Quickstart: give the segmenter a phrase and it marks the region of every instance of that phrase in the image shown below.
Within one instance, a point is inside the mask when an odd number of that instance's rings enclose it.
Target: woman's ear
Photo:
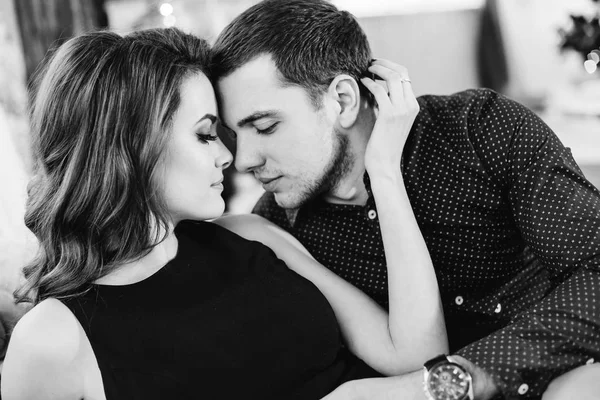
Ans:
[[[335,77],[328,88],[328,95],[335,100],[339,106],[339,113],[337,117],[339,123],[342,128],[350,128],[356,122],[360,108],[360,92],[358,84],[350,75],[342,74]]]

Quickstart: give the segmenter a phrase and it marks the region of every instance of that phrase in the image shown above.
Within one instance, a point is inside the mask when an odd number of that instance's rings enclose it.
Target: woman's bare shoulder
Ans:
[[[78,379],[72,379],[78,374],[77,361],[80,357],[82,334],[84,335],[76,318],[68,308],[61,302],[55,299],[48,299],[41,302],[34,307],[21,318],[13,330],[6,355],[2,373],[2,398],[13,399],[39,398],[39,395],[50,388],[60,388],[67,382],[72,386],[68,391],[74,394],[78,391],[77,384]],[[60,381],[65,378],[65,382]]]
[[[255,214],[236,214],[234,215],[226,215],[218,218],[212,221],[212,222],[235,232],[249,228],[264,227],[272,223],[262,217]]]
[[[288,232],[275,224],[260,216],[253,214],[242,214],[240,215],[230,215],[221,217],[213,221],[215,223],[247,239],[259,241],[266,245],[275,251],[279,257],[287,261],[287,256],[292,255],[299,251],[312,258],[308,252],[300,242]]]
[[[251,240],[263,241],[274,236],[288,235],[285,231],[276,225],[264,218],[254,214],[240,214],[238,215],[229,215],[218,218],[212,221],[213,222],[241,236]]]
[[[75,356],[79,347],[80,335],[79,324],[76,318],[70,310],[61,302],[55,299],[46,299],[39,303],[23,316],[17,324],[11,336],[10,346],[17,346],[23,344],[30,352],[34,350],[42,355],[50,355],[54,357],[67,358]]]

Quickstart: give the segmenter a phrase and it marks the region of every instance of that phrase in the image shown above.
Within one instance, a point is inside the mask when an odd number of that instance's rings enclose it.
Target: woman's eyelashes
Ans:
[[[205,144],[216,141],[219,138],[218,133],[218,126],[219,124],[217,120],[214,120],[210,126],[204,126],[204,128],[200,128],[196,133],[196,135],[200,142]]]
[[[279,123],[280,122],[276,122],[266,127],[259,126],[255,126],[255,128],[258,134],[265,135],[267,135],[273,133]]]
[[[216,141],[218,138],[219,137],[215,134],[213,133],[205,134],[207,133],[197,132],[196,135],[199,141],[203,143],[207,144],[210,142]]]

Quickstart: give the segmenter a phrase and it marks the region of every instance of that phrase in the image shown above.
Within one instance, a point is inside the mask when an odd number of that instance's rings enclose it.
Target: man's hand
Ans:
[[[374,96],[377,103],[376,110],[376,121],[366,149],[365,158],[365,166],[369,174],[385,173],[399,170],[402,152],[413,123],[419,111],[419,105],[413,92],[410,80],[406,68],[387,60],[378,59],[373,61],[368,70],[382,78],[385,82],[385,86],[368,78],[362,78],[361,82]]]
[[[472,376],[474,397],[477,400],[488,400],[493,398],[499,392],[499,388],[491,375],[468,360],[461,356],[456,355],[452,355],[453,360],[465,368]]]
[[[414,372],[399,376],[383,378],[374,378],[351,381],[345,383],[321,400],[427,400],[423,388],[423,372],[419,370]]]

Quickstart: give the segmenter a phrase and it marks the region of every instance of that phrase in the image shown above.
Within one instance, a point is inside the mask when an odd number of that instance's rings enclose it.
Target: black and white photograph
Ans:
[[[600,0],[0,0],[0,400],[600,400]]]

